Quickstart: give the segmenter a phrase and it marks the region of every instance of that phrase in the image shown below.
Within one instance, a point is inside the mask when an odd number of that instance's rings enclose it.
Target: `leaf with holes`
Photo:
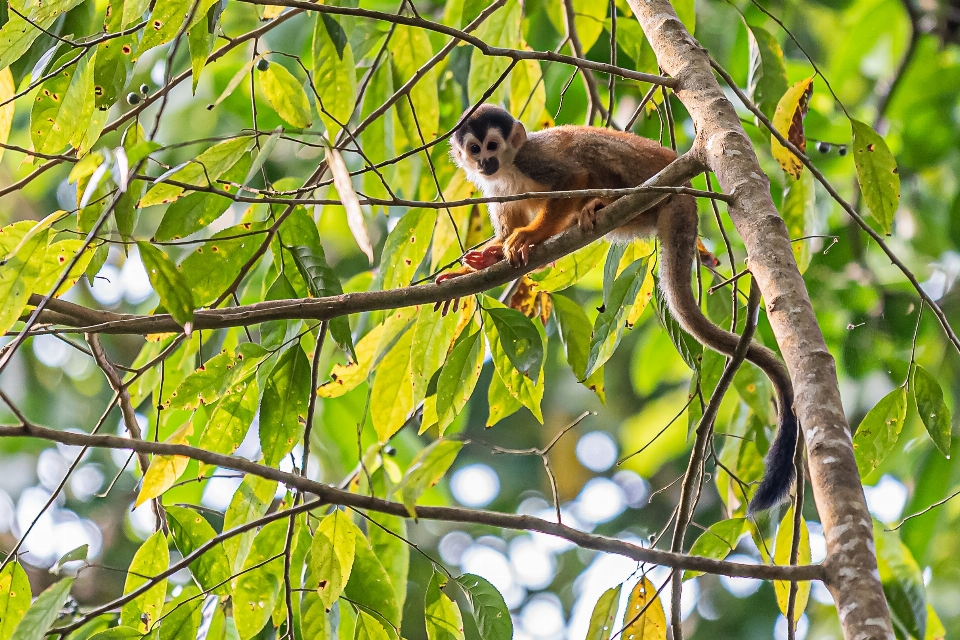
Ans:
[[[616,278],[611,288],[609,297],[605,303],[603,312],[598,315],[590,342],[590,348],[584,376],[588,378],[611,357],[619,344],[626,326],[626,318],[630,313],[647,273],[650,258],[640,258],[625,269]]]
[[[9,640],[31,605],[31,590],[28,577],[21,564],[15,560],[7,564],[0,573],[0,640]]]
[[[305,429],[309,395],[313,392],[310,386],[310,364],[299,343],[295,343],[281,355],[266,381],[260,407],[259,433],[261,447],[264,458],[263,463],[269,466],[275,466],[287,455],[302,438]]]
[[[883,138],[867,124],[851,119],[853,139],[853,154],[859,184],[865,201],[873,218],[878,224],[885,235],[890,235],[894,217],[899,205],[900,197],[900,181],[896,160]]]
[[[592,612],[585,640],[609,640],[614,631],[614,623],[618,609],[622,586],[622,584],[606,590],[599,598]]]
[[[934,377],[922,367],[918,365],[915,369],[912,378],[912,387],[917,408],[923,423],[935,444],[940,451],[946,458],[950,458],[951,438],[951,414],[944,401],[943,392],[940,385]]]
[[[169,553],[167,540],[162,531],[158,531],[145,541],[136,552],[129,567],[124,587],[124,594],[128,594],[138,589],[153,578],[167,569],[169,565]],[[167,581],[163,579],[121,607],[120,624],[136,628],[143,632],[149,631],[159,618],[163,605]]]
[[[217,535],[215,530],[202,515],[192,509],[176,506],[167,506],[166,510],[171,536],[175,545],[184,558],[192,553]],[[204,590],[220,595],[229,595],[231,573],[229,560],[222,544],[218,543],[190,564],[190,571]]]
[[[662,640],[666,638],[666,630],[667,626],[663,606],[656,589],[648,578],[644,575],[631,592],[624,614],[622,637],[637,640]]]
[[[866,415],[857,428],[853,437],[853,447],[859,473],[862,478],[872,472],[886,457],[897,442],[905,421],[907,409],[907,390],[903,387],[897,387],[878,402]]]
[[[387,237],[381,256],[381,269],[383,273],[382,289],[387,290],[409,285],[413,277],[429,249],[434,227],[437,221],[437,211],[432,209],[415,209],[404,214]]]
[[[196,306],[192,288],[184,276],[163,252],[147,242],[138,242],[139,252],[151,284],[160,297],[161,303],[167,311],[179,325],[183,326],[186,333],[190,333],[192,329],[193,316]]]
[[[488,580],[474,574],[466,573],[457,577],[456,581],[465,592],[470,602],[481,640],[510,640],[513,636],[513,626],[510,614],[502,595]]]
[[[803,125],[803,121],[813,89],[813,76],[804,80],[799,81],[787,90],[778,102],[772,121],[774,128],[790,142],[794,144],[801,152],[805,152],[806,142]],[[803,165],[800,160],[771,134],[771,146],[773,155],[785,172],[796,179],[800,178]]]
[[[357,541],[356,536],[356,529],[349,517],[341,510],[337,509],[322,519],[314,535],[311,550],[310,570],[312,578],[317,584],[317,591],[325,608],[329,610],[340,596],[349,580],[353,566]]]
[[[282,587],[284,566],[283,552],[289,520],[285,518],[268,524],[261,528],[243,565],[245,571],[234,579],[233,592],[233,609],[237,632],[242,640],[249,640],[261,631],[270,619]]]

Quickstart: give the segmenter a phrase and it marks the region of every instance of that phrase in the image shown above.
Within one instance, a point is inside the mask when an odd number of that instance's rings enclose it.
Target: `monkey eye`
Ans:
[[[491,151],[495,151],[498,147],[498,144],[494,141],[489,141],[487,145],[487,150]]]
[[[470,153],[476,155],[474,154],[478,154],[481,150],[481,147],[477,144],[471,144],[469,148]]]

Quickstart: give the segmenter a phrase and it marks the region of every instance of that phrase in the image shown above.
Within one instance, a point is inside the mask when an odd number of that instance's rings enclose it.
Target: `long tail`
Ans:
[[[721,353],[729,355],[733,354],[740,337],[718,327],[703,314],[695,298],[691,287],[692,267],[695,257],[697,234],[697,212],[695,202],[690,196],[674,197],[663,208],[658,217],[658,234],[662,243],[662,250],[660,270],[662,287],[671,312],[684,329],[705,345]],[[773,351],[756,343],[751,343],[745,358],[760,367],[773,383],[776,391],[779,408],[779,423],[776,435],[766,458],[766,472],[749,505],[749,512],[754,513],[775,506],[787,496],[795,478],[794,457],[798,440],[799,426],[793,407],[793,393],[791,380],[785,367]]]

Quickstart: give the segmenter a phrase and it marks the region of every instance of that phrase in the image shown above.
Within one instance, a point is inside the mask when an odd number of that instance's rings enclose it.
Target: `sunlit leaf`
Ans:
[[[216,181],[242,157],[254,145],[254,138],[247,136],[240,136],[213,145],[181,168],[165,176],[164,180],[155,183],[140,201],[139,207],[145,207],[172,202],[183,195],[184,187],[175,185],[168,181],[198,186],[212,186],[209,181]]]
[[[7,20],[0,30],[0,69],[6,68],[19,59],[26,53],[36,39],[43,34],[43,30],[49,29],[53,23],[71,9],[80,4],[82,0],[31,0],[27,2],[21,2],[19,9],[23,16],[18,15],[12,11],[7,14]]]
[[[159,640],[183,640],[196,638],[202,619],[202,608],[205,601],[197,587],[193,585],[188,585],[174,598],[168,602],[164,608],[162,624],[159,629]]]
[[[413,86],[409,94],[415,112],[416,120],[406,99],[399,101],[396,107],[399,120],[411,146],[421,145],[421,134],[425,143],[434,139],[439,131],[440,102],[437,89],[438,70],[434,68],[427,71]],[[411,26],[397,25],[388,45],[391,55],[394,86],[398,88],[419,73],[433,54],[433,48],[427,34],[424,30]]]
[[[216,43],[216,33],[220,20],[220,16],[225,5],[225,2],[216,2],[208,11],[206,16],[191,26],[188,32],[188,43],[191,59],[192,81],[192,90],[195,95],[203,69],[206,64],[209,55],[212,51]]]
[[[690,549],[689,554],[717,560],[722,560],[734,551],[740,538],[744,532],[747,521],[743,518],[732,518],[727,520],[723,520],[712,525],[697,538]],[[703,574],[700,571],[686,570],[683,575],[684,581]]]
[[[804,167],[801,171],[800,179],[795,179],[790,175],[785,176],[785,186],[782,203],[782,215],[792,241],[793,252],[801,274],[805,271],[810,262],[810,239],[799,240],[812,234],[815,227],[816,211],[814,180],[812,173]]]
[[[428,640],[464,640],[464,634],[462,617],[458,606],[440,589],[446,583],[446,579],[435,570],[425,593],[425,617],[426,631]]]
[[[187,556],[214,537],[216,532],[203,516],[191,509],[175,506],[167,506],[166,511],[171,537],[182,556]],[[201,587],[219,595],[229,595],[231,571],[230,563],[222,544],[217,544],[191,563],[189,569]]]
[[[419,452],[414,459],[397,489],[408,512],[412,517],[416,517],[415,504],[424,491],[436,484],[442,478],[454,461],[463,445],[460,441],[441,439],[435,441]]]
[[[561,258],[549,266],[529,274],[530,279],[534,281],[539,289],[552,292],[559,291],[575,284],[596,267],[605,256],[610,245],[605,240],[601,239]]]
[[[381,268],[383,272],[382,288],[386,290],[409,285],[413,277],[429,249],[433,230],[437,220],[437,211],[433,209],[415,209],[406,213],[388,235],[381,256]]]
[[[483,363],[485,349],[482,333],[478,330],[470,335],[462,335],[445,362],[438,378],[436,409],[441,435],[465,406],[478,382]]]
[[[629,314],[645,278],[649,263],[649,258],[642,258],[635,261],[616,278],[610,292],[610,297],[605,303],[604,311],[597,317],[590,343],[590,349],[584,376],[589,377],[612,356],[621,339],[626,326],[625,319]]]
[[[214,234],[211,238],[199,246],[179,264],[179,269],[193,293],[197,306],[207,306],[219,298],[236,280],[245,264],[251,259],[267,237],[259,232],[265,226],[261,223],[242,223]]]
[[[382,623],[374,616],[369,614],[362,610],[358,610],[358,614],[354,636],[354,640],[390,640],[391,636],[387,632]]]
[[[355,528],[356,549],[350,578],[344,590],[344,595],[351,600],[377,612],[388,625],[399,627],[402,613],[398,606],[393,585],[383,566],[368,541],[362,534],[359,529]]]
[[[311,576],[318,583],[317,591],[326,609],[330,609],[340,596],[349,580],[353,566],[357,542],[356,537],[356,528],[344,512],[336,509],[321,521],[314,535],[311,550]]]
[[[803,127],[803,119],[806,114],[809,100],[813,90],[813,76],[792,85],[779,100],[773,117],[772,122],[777,131],[790,141],[803,153],[806,148],[806,140]],[[777,139],[771,133],[771,145],[773,155],[785,172],[799,180],[803,164],[791,151],[781,145]]]
[[[912,386],[918,411],[923,423],[938,449],[945,457],[950,458],[951,434],[951,414],[944,401],[943,392],[935,377],[928,372],[921,366],[917,365],[912,376]]]
[[[564,346],[567,360],[577,380],[596,393],[600,400],[605,403],[604,372],[603,364],[596,368],[589,378],[584,379],[590,351],[590,343],[593,327],[586,313],[580,305],[565,296],[559,295],[553,297],[553,302],[561,339]]]
[[[201,20],[205,20],[209,9],[218,0],[166,0],[153,5],[153,10],[149,16],[147,25],[144,30],[144,35],[139,45],[138,56],[149,49],[173,40],[178,34],[183,33],[182,38],[186,39],[185,29]],[[190,24],[185,24],[190,17]]]
[[[504,418],[514,413],[524,406],[506,387],[499,373],[494,369],[488,391],[488,405],[489,411],[486,426],[488,427],[492,426]],[[426,410],[423,417],[426,424]]]
[[[509,0],[506,4],[486,20],[475,32],[476,36],[491,46],[518,48],[520,44],[522,10],[520,0]],[[485,92],[492,87],[502,73],[507,69],[509,62],[506,58],[486,56],[479,50],[475,49],[472,54],[468,84],[468,101],[473,104],[480,102]],[[497,103],[502,102],[507,85],[504,83],[486,100]],[[598,27],[603,30],[602,18]],[[602,4],[594,2],[589,4],[595,5]],[[602,9],[606,12],[606,4]]]
[[[14,256],[8,258],[0,267],[0,334],[10,330],[22,312],[40,276],[48,248],[48,231],[43,231],[22,245]],[[5,232],[9,233],[13,231],[9,226],[0,230],[0,241]]]
[[[283,552],[288,522],[287,518],[269,523],[264,526],[257,535],[244,564],[245,571],[235,578],[233,587],[234,617],[240,640],[249,640],[262,630],[269,620],[281,590],[283,575]]]
[[[269,103],[281,118],[292,126],[301,129],[309,127],[312,123],[312,114],[307,96],[300,81],[281,64],[273,63],[263,70],[257,71],[261,88]]]
[[[665,640],[667,626],[662,603],[652,582],[644,575],[636,585],[631,593],[624,613],[622,637],[637,640]]]
[[[540,405],[543,397],[544,387],[544,382],[542,374],[537,377],[538,382],[524,375],[518,370],[507,356],[501,343],[497,328],[493,320],[483,322],[483,329],[489,345],[493,362],[496,370],[508,392],[524,406],[528,408],[541,423],[543,419]],[[495,298],[483,297],[483,309],[505,308]]]
[[[882,137],[867,124],[851,119],[853,138],[852,148],[857,175],[863,197],[874,219],[879,225],[882,232],[888,236],[891,232],[893,219],[899,205],[900,195],[900,180],[896,160]]]
[[[137,242],[140,255],[152,286],[159,296],[162,304],[178,324],[184,327],[186,333],[190,333],[193,320],[193,315],[196,305],[192,290],[185,277],[161,250],[146,242]]]
[[[330,31],[342,33],[336,18],[324,13],[318,13],[315,20],[312,48],[313,64],[313,82],[319,96],[320,110],[320,117],[327,131],[327,137],[332,142],[351,116],[357,91],[356,67],[352,50],[348,42],[332,39]]]
[[[516,310],[505,308],[492,308],[485,311],[485,315],[495,324],[501,345],[505,353],[512,363],[521,374],[530,378],[536,383],[543,363],[544,355],[544,347],[541,335],[530,319]]]
[[[787,510],[777,530],[773,560],[773,564],[784,565],[789,565],[794,531],[794,510],[792,506]],[[811,554],[809,534],[805,520],[801,517],[800,522],[799,553],[797,559],[797,565],[808,565],[811,561]],[[811,587],[809,581],[799,581],[797,587],[794,615],[796,620],[805,610]],[[790,588],[790,581],[773,581],[778,605],[783,616],[787,615]]]
[[[68,596],[73,582],[73,578],[66,578],[52,585],[40,594],[20,620],[12,635],[10,640],[43,640],[56,620]]]
[[[455,579],[463,589],[469,599],[481,640],[510,640],[513,636],[513,626],[511,617],[502,595],[490,582],[483,578],[474,574],[466,573]]]
[[[873,471],[886,457],[896,444],[904,424],[907,408],[907,390],[903,387],[897,387],[878,402],[867,414],[857,428],[853,438],[854,453],[861,478]]]
[[[403,517],[369,511],[368,515],[374,524],[368,528],[369,540],[374,553],[381,562],[394,587],[399,610],[403,610],[406,596],[410,560],[411,548],[407,543],[407,526]]]
[[[15,109],[15,104],[12,99],[16,92],[16,88],[11,70],[8,67],[0,70],[0,103],[7,103],[0,107],[0,159],[2,159],[5,148],[3,147],[8,141],[12,126]]]
[[[224,516],[223,530],[226,531],[264,516],[271,505],[279,482],[252,475],[246,475],[234,494]],[[225,539],[223,545],[232,569],[237,571],[242,567],[256,534],[255,529]]]
[[[168,543],[162,531],[158,531],[145,541],[136,552],[128,570],[124,587],[124,595],[137,589],[168,568],[169,560]],[[167,580],[162,578],[146,591],[121,607],[120,624],[138,629],[142,632],[148,631],[158,619],[163,606]]]
[[[522,122],[530,131],[540,128],[541,120],[546,104],[546,89],[539,60],[521,60],[514,69],[510,78],[510,109],[516,118]]]
[[[93,55],[85,55],[77,62],[43,83],[31,110],[30,127],[31,139],[37,151],[44,153],[57,153],[85,131],[93,105]],[[57,69],[77,55],[71,51],[55,62]],[[84,105],[85,101],[89,101],[89,112]]]
[[[165,455],[155,455],[142,479],[140,491],[135,501],[135,507],[161,495],[175,483],[185,471],[191,459],[185,456]],[[170,444],[186,444],[188,438],[193,432],[193,424],[189,422],[174,433],[167,441]]]
[[[295,343],[281,355],[274,368],[267,377],[260,406],[259,430],[260,442],[264,458],[263,463],[269,466],[275,466],[287,455],[302,438],[306,424],[308,399],[312,391],[310,387],[310,363],[299,344]]]
[[[230,454],[239,447],[252,423],[257,410],[259,395],[258,381],[254,377],[232,388],[231,392],[221,399],[210,416],[201,434],[198,447],[215,453]]]
[[[413,402],[415,406],[424,400],[427,394],[427,390],[434,375],[448,357],[457,324],[458,316],[452,313],[444,315],[438,310],[434,310],[433,305],[422,305],[419,310],[415,324],[412,329],[411,360],[410,372],[413,386]]]
[[[21,564],[16,561],[11,561],[0,572],[0,640],[9,640],[20,622],[30,607],[32,598],[30,585],[28,577]]]
[[[410,372],[412,333],[407,330],[377,366],[373,384],[370,413],[379,441],[386,442],[403,426],[413,409],[413,384]]]
[[[609,640],[614,630],[616,614],[618,610],[622,584],[618,584],[617,586],[606,590],[600,597],[594,607],[591,617],[585,640]]]

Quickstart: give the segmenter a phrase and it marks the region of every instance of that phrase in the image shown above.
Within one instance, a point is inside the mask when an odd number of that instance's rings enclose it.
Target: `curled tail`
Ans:
[[[702,313],[691,288],[692,266],[695,256],[697,236],[697,214],[695,202],[691,196],[675,196],[663,204],[657,220],[658,234],[662,243],[661,282],[670,311],[683,328],[703,344],[721,353],[732,355],[739,341],[739,336],[718,327]],[[799,434],[799,426],[793,407],[793,393],[791,380],[785,367],[773,351],[754,342],[748,348],[746,359],[755,364],[769,377],[776,391],[779,410],[779,423],[776,435],[766,458],[766,472],[749,505],[749,513],[755,513],[777,505],[787,496],[795,478],[794,458]]]

